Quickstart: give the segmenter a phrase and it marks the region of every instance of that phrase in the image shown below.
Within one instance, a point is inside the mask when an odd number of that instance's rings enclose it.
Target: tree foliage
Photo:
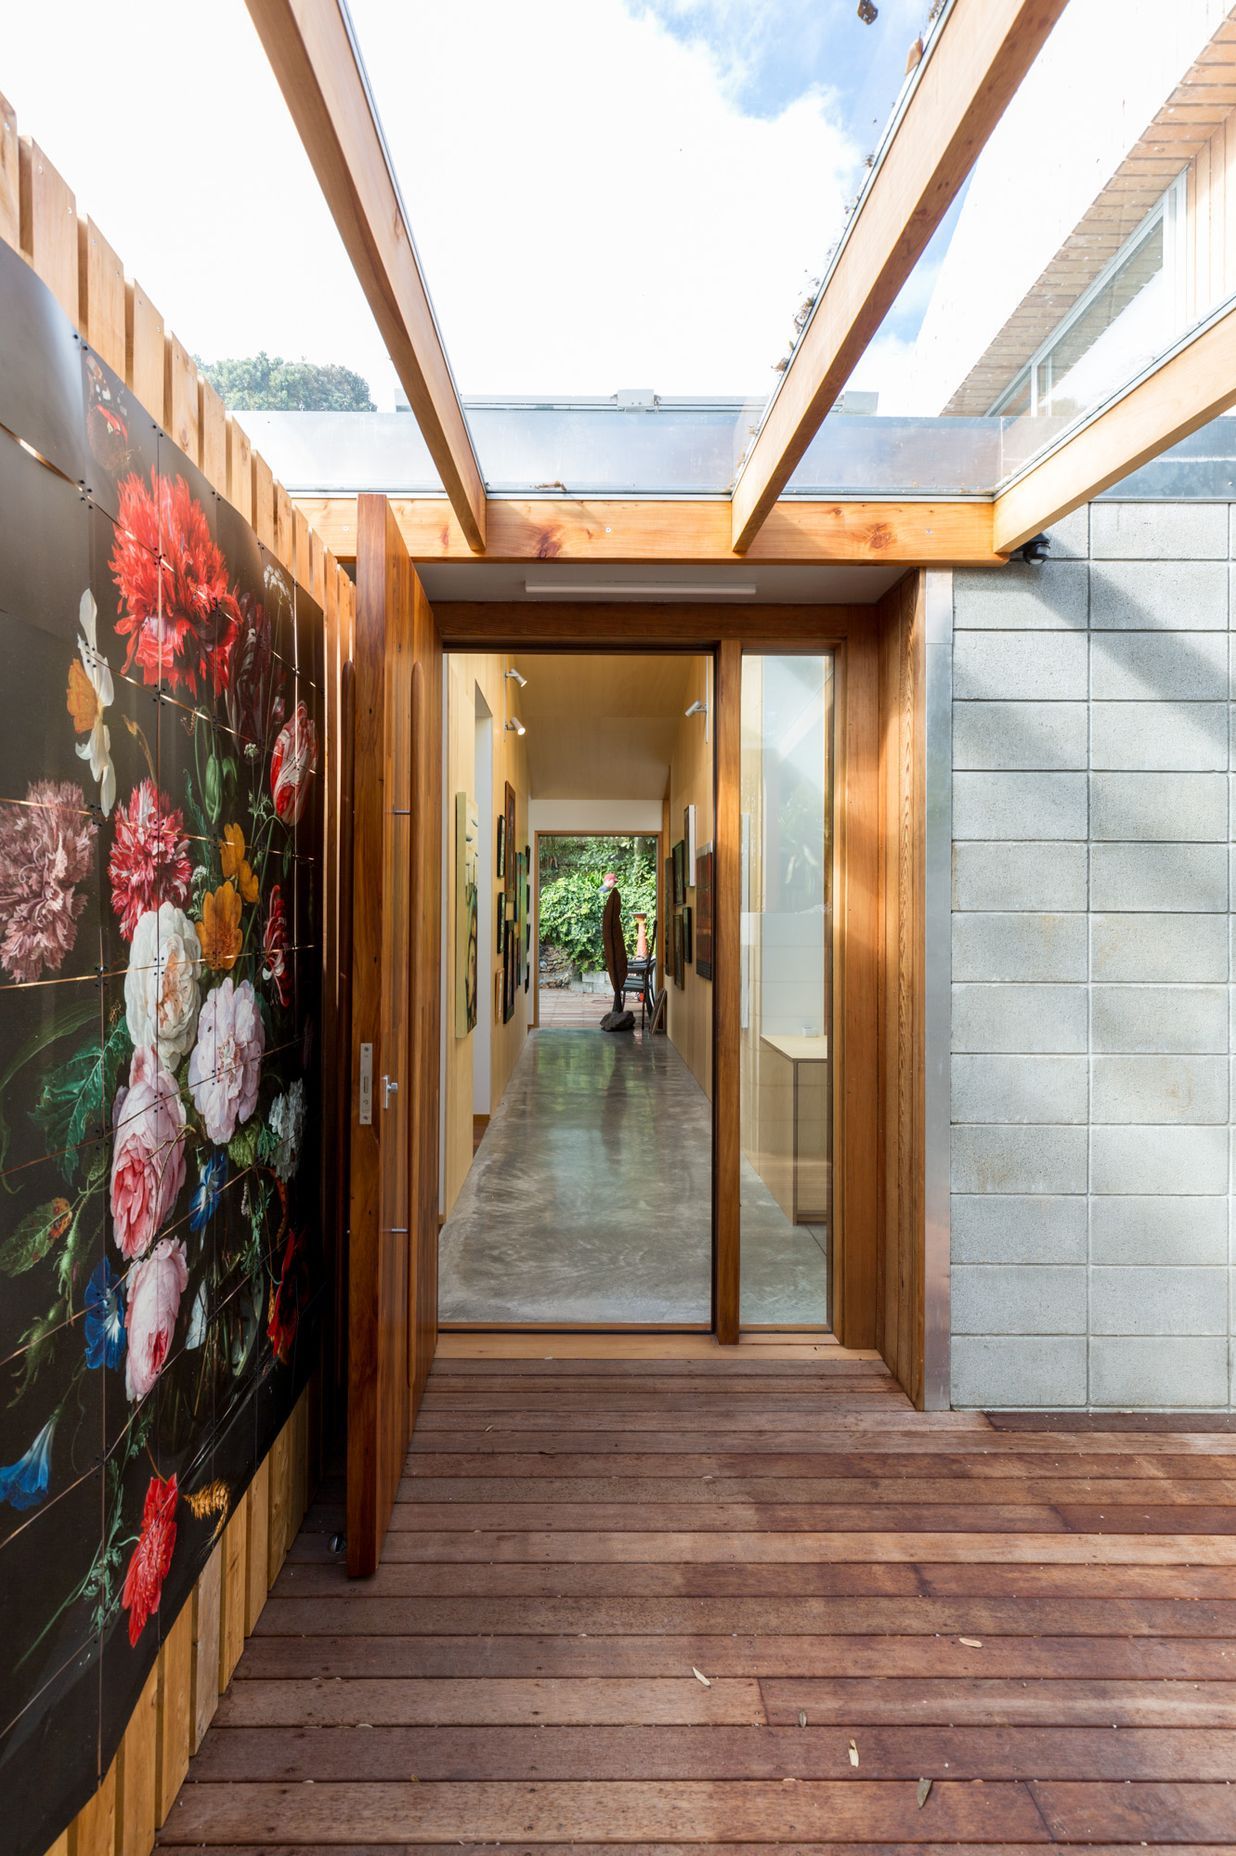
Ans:
[[[624,931],[630,951],[635,947],[634,913],[645,912],[651,925],[655,918],[657,887],[655,839],[640,837],[563,837],[541,840],[540,921],[541,946],[561,949],[579,973],[604,969],[602,922],[607,893],[602,886],[602,876],[611,871],[618,877]]]
[[[223,359],[209,363],[196,359],[200,371],[220,395],[229,409],[268,411],[376,411],[366,379],[342,365],[288,360],[261,352],[254,356]]]

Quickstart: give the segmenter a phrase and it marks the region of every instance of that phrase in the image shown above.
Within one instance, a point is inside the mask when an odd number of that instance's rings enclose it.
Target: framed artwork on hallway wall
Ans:
[[[697,808],[693,803],[684,807],[685,880],[688,886],[694,886],[697,855]]]
[[[499,879],[504,878],[506,873],[506,821],[505,814],[500,814],[497,819],[496,830],[496,874]]]
[[[711,843],[701,849],[696,862],[696,895],[695,952],[697,976],[710,981],[713,977],[713,934],[714,906],[713,895],[715,854]]]
[[[679,840],[674,844],[672,852],[672,889],[673,907],[678,908],[685,906],[687,889],[686,850],[685,840]]]
[[[500,873],[504,875],[506,891],[513,895],[516,885],[516,798],[515,791],[510,782],[505,782],[504,821],[505,856],[504,867]]]
[[[684,990],[686,966],[684,910],[678,909],[674,911],[672,928],[673,964],[672,978],[677,989]]]

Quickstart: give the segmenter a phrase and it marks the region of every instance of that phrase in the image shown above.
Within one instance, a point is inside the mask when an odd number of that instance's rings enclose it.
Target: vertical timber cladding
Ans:
[[[229,1677],[260,1585],[255,1471],[287,1427],[319,1352],[315,1332],[324,1272],[318,1153],[325,706],[323,609],[295,550],[263,547],[252,502],[221,495],[218,419],[208,448],[180,367],[165,382],[184,417],[139,397],[117,323],[114,260],[86,233],[80,277],[73,197],[32,147],[21,234],[32,261],[0,242],[0,1085],[0,1278],[0,1663],[7,1675],[0,1755],[6,1850],[38,1856],[80,1807],[100,1822],[126,1768],[125,1847],[136,1847],[154,1810],[152,1740],[157,1730],[177,1772],[181,1739],[166,1735],[175,1674],[160,1647],[188,1640],[203,1712]],[[55,245],[58,289],[39,275],[40,212],[54,196],[75,237]],[[98,324],[116,368],[95,345],[91,292],[101,267],[109,279]]]
[[[878,1278],[876,1300],[876,1345],[909,1396],[921,1407],[924,1394],[924,966],[923,951],[924,911],[925,773],[924,762],[925,574],[909,573],[880,603],[880,699],[879,792],[881,849],[879,879],[879,1054],[880,1140]]]
[[[353,1577],[371,1574],[378,1562],[419,1398],[436,1342],[441,833],[441,648],[434,619],[385,497],[359,497],[353,739],[352,1099],[350,1156],[348,1480],[348,1567]]]

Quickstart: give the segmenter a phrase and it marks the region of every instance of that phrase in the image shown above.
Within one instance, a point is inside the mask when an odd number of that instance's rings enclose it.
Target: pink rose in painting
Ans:
[[[188,1080],[193,1099],[210,1140],[220,1145],[230,1140],[238,1124],[248,1120],[256,1105],[265,1035],[252,982],[245,980],[237,987],[230,976],[209,993],[200,1011],[197,1043],[190,1058]]]
[[[279,733],[272,754],[270,774],[272,796],[276,813],[285,823],[293,826],[301,817],[308,794],[309,783],[316,769],[318,752],[316,728],[304,702],[298,702],[292,718]]]
[[[131,941],[141,915],[166,903],[182,908],[188,898],[192,871],[182,812],[158,792],[152,779],[142,779],[115,815],[115,837],[108,864],[114,912],[118,915],[122,937]]]
[[[291,1003],[291,976],[288,965],[287,947],[288,939],[286,911],[279,883],[272,886],[269,898],[267,917],[263,933],[263,977],[271,981],[275,988],[281,1005],[286,1009]]]
[[[185,1112],[175,1080],[160,1061],[153,1046],[141,1046],[134,1051],[127,1088],[117,1093],[113,1114],[115,1130],[111,1176],[111,1208],[116,1246],[129,1259],[144,1253],[172,1212],[185,1177]]]
[[[149,1255],[133,1265],[128,1274],[125,1319],[128,1344],[126,1359],[126,1394],[131,1403],[140,1401],[154,1385],[166,1363],[188,1273],[185,1246],[181,1241],[165,1237],[157,1243]]]
[[[37,781],[28,785],[25,803],[0,803],[0,965],[19,983],[33,982],[47,973],[58,972],[76,942],[79,921],[87,906],[87,892],[76,887],[89,874],[97,826],[86,813],[82,790],[69,782]]]

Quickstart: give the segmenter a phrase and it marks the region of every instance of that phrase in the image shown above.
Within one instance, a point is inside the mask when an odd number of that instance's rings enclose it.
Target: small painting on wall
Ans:
[[[685,972],[686,960],[684,938],[685,928],[683,916],[684,912],[680,909],[674,912],[672,941],[673,949],[673,971],[672,976],[677,989],[682,990],[685,985]]]
[[[686,864],[686,850],[685,841],[679,840],[674,844],[672,854],[672,895],[674,908],[680,908],[685,905],[687,887]]]
[[[696,864],[696,972],[699,977],[709,980],[713,979],[714,879],[715,853],[711,844],[707,844],[700,851]]]
[[[686,965],[689,969],[693,959],[693,911],[691,907],[686,907],[681,912],[683,925],[682,942],[684,957]]]
[[[695,881],[697,850],[697,808],[693,803],[684,807],[684,832],[686,875],[687,885],[693,885]]]
[[[496,873],[499,878],[504,878],[506,873],[506,820],[504,814],[500,814],[497,819],[496,838]]]
[[[503,891],[498,891],[496,901],[496,921],[497,925],[495,953],[500,960],[504,952],[505,930],[505,912]]]

